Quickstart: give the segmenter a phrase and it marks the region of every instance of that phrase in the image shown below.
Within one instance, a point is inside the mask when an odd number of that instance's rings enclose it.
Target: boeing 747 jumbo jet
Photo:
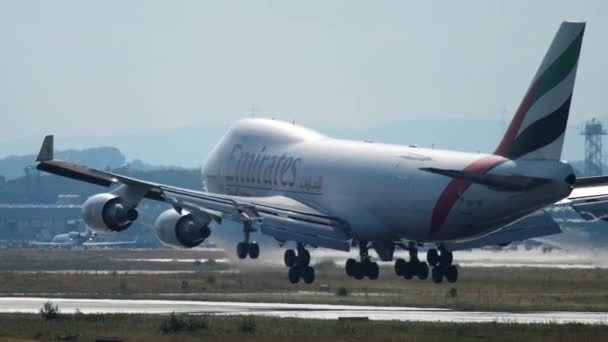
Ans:
[[[46,136],[37,160],[39,170],[103,186],[118,185],[113,190],[90,197],[83,206],[83,219],[90,228],[99,233],[126,230],[138,217],[137,206],[143,198],[166,202],[172,207],[158,216],[154,230],[165,245],[186,248],[196,247],[209,237],[211,224],[219,230],[224,220],[234,220],[243,226],[243,241],[237,244],[237,257],[257,259],[260,254],[260,247],[252,238],[252,234],[264,234],[275,238],[280,245],[293,244],[296,248],[285,250],[284,259],[291,283],[314,281],[315,273],[310,264],[309,247],[320,247],[346,251],[358,247],[360,258],[346,260],[345,271],[351,277],[375,279],[379,276],[378,264],[372,261],[369,250],[373,249],[381,261],[393,261],[395,247],[409,250],[409,260],[397,259],[394,263],[396,273],[408,279],[414,276],[424,279],[428,277],[430,264],[432,280],[455,282],[459,276],[451,253],[457,249],[497,245],[560,232],[559,225],[543,210],[549,206],[571,206],[587,220],[607,219],[608,177],[576,179],[572,166],[560,159],[585,24],[565,21],[560,27],[500,144],[492,154],[467,153],[424,148],[334,139],[312,130],[276,120],[250,118],[237,121],[221,139],[204,165],[202,191],[191,190],[130,178],[125,176],[53,159],[53,136]],[[424,262],[418,255],[418,247],[429,247]]]

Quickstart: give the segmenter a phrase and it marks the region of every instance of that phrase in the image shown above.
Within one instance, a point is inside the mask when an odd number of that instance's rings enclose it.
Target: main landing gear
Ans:
[[[442,283],[444,276],[448,282],[453,283],[458,280],[458,270],[456,266],[452,265],[453,259],[452,252],[447,250],[444,246],[440,245],[439,247],[439,251],[436,249],[432,249],[428,250],[427,255],[427,263],[433,267],[431,274],[433,282],[438,283]]]
[[[403,259],[397,259],[394,266],[396,274],[405,278],[409,280],[416,276],[420,279],[427,279],[429,272],[429,268],[426,262],[421,262],[418,257],[418,250],[414,242],[410,242],[408,246],[409,254],[409,263]]]
[[[395,263],[395,273],[407,279],[412,279],[415,275],[420,279],[426,279],[429,275],[429,264],[432,268],[431,277],[434,283],[441,283],[444,278],[451,283],[458,281],[458,270],[456,266],[452,265],[453,259],[453,254],[442,245],[439,246],[439,250],[435,249],[431,249],[427,251],[427,262],[420,261],[418,257],[418,250],[414,242],[408,243],[409,257],[409,262],[402,259],[397,259]]]
[[[250,236],[251,232],[255,231],[250,222],[245,222],[243,230],[244,232],[244,241],[237,244],[237,255],[239,259],[245,259],[248,255],[252,259],[257,259],[259,255],[260,251],[259,246],[256,242],[250,242]]]
[[[350,258],[347,261],[345,267],[345,271],[348,276],[352,276],[356,279],[360,280],[366,277],[373,280],[377,279],[379,275],[379,265],[375,262],[371,262],[368,252],[368,247],[367,242],[359,242],[360,254],[360,261]]]
[[[302,279],[307,284],[314,282],[315,276],[315,271],[310,265],[310,261],[311,257],[309,252],[302,243],[297,243],[297,253],[292,249],[286,250],[284,256],[284,263],[289,268],[288,275],[289,281],[293,284],[298,283]]]
[[[416,277],[423,280],[428,278],[430,273],[432,280],[436,283],[441,283],[444,277],[448,282],[453,283],[457,281],[458,277],[458,269],[452,264],[453,258],[453,254],[442,245],[439,246],[439,251],[436,249],[430,249],[427,253],[427,259],[428,263],[419,259],[417,246],[415,242],[409,242],[407,248],[409,252],[409,262],[402,259],[396,259],[394,266],[397,275],[409,279]],[[362,279],[366,277],[373,280],[378,278],[379,274],[379,268],[377,262],[371,262],[368,252],[369,247],[367,242],[359,242],[360,256],[360,261],[351,258],[347,260],[345,267],[346,274],[356,279]],[[434,268],[429,273],[429,265]]]

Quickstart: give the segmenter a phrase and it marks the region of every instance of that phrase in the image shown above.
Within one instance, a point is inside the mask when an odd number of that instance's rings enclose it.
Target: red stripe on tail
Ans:
[[[442,192],[434,208],[431,219],[431,235],[437,233],[445,221],[449,213],[456,202],[472,184],[470,181],[458,179],[452,179]],[[469,173],[481,175],[486,173],[495,167],[508,160],[496,155],[488,155],[468,165],[463,171]]]
[[[512,144],[516,137],[516,136],[520,129],[525,117],[531,106],[538,89],[539,89],[541,82],[540,77],[531,87],[521,103],[513,119],[510,124],[508,129],[496,150],[494,153],[496,155],[507,157],[510,151]]]

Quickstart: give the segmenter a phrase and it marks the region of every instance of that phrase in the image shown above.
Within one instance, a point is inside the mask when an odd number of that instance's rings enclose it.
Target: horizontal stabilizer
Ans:
[[[574,185],[575,188],[583,187],[587,187],[598,186],[608,185],[608,176],[594,176],[592,177],[578,177]]]
[[[446,248],[452,251],[479,248],[490,246],[499,246],[508,244],[515,241],[523,241],[528,239],[541,237],[551,235],[558,234],[562,232],[558,223],[547,213],[543,211],[538,211],[493,233],[484,236],[474,240],[464,242],[450,243],[445,244]]]
[[[510,191],[524,191],[544,184],[551,180],[544,178],[515,175],[503,175],[481,174],[477,174],[458,170],[440,169],[430,167],[432,168],[419,168],[421,170],[457,179],[460,179],[487,186],[497,190]]]

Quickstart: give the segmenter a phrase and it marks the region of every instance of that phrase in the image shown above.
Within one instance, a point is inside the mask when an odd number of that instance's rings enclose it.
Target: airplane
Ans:
[[[584,30],[585,22],[562,22],[503,138],[493,153],[469,153],[425,148],[414,145],[405,146],[335,139],[308,128],[277,120],[257,118],[242,119],[231,126],[212,151],[202,170],[202,190],[185,189],[138,179],[53,158],[53,135],[46,136],[37,159],[39,170],[102,186],[116,186],[113,190],[89,197],[83,207],[83,220],[96,232],[123,231],[138,219],[137,206],[143,198],[169,203],[172,207],[159,215],[154,225],[158,237],[165,245],[181,248],[195,248],[211,235],[211,225],[221,227],[224,222],[235,222],[242,227],[243,240],[235,246],[238,257],[256,259],[260,254],[259,244],[253,240],[254,233],[270,236],[282,247],[295,244],[295,248],[287,248],[283,256],[289,281],[311,283],[316,279],[308,248],[326,248],[344,251],[359,248],[359,258],[346,260],[345,273],[356,279],[377,279],[379,275],[378,263],[373,261],[369,251],[374,250],[381,261],[393,261],[396,274],[407,279],[414,277],[425,279],[430,275],[434,283],[458,281],[458,269],[453,261],[453,251],[490,245],[504,245],[511,242],[560,232],[559,226],[543,209],[555,206],[567,206],[576,210],[586,219],[597,220],[608,217],[604,202],[608,197],[608,177],[577,178],[572,167],[566,162],[560,160]],[[392,258],[396,247],[409,251],[409,260]],[[418,247],[427,249],[425,260],[418,256]]]
[[[91,242],[96,235],[95,232],[86,226],[84,232],[72,231],[66,233],[55,235],[50,242],[30,241],[29,245],[37,247],[114,247],[118,247],[131,246],[136,244],[136,241],[99,242]],[[77,224],[74,220],[73,222],[67,222],[70,224]]]

